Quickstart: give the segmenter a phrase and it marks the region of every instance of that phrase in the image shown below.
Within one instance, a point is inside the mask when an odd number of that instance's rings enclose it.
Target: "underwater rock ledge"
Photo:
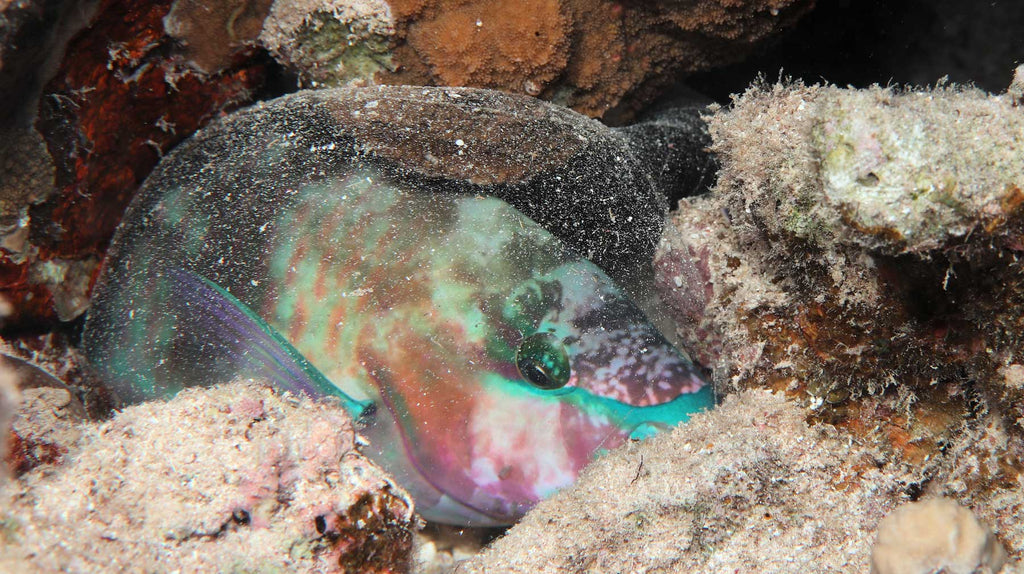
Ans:
[[[956,86],[904,90],[878,87],[862,90],[796,84],[756,85],[709,118],[714,150],[722,164],[717,187],[707,196],[681,201],[665,230],[656,260],[658,288],[679,324],[679,334],[698,360],[713,368],[718,392],[765,387],[784,392],[810,406],[809,421],[832,424],[876,449],[875,464],[904,481],[907,494],[948,495],[973,508],[1017,557],[1024,549],[1024,534],[1019,517],[1024,508],[1024,376],[1024,343],[1020,334],[1024,319],[1024,211],[1024,120],[1018,91],[1024,69],[1018,69],[1016,87],[1001,96]]]

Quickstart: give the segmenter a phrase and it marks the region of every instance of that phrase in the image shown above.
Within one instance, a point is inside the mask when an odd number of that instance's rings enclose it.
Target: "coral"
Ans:
[[[297,72],[307,85],[332,85],[376,81],[385,83],[485,87],[538,96],[571,106],[586,115],[628,117],[676,72],[695,71],[739,59],[766,38],[790,26],[814,5],[811,0],[704,0],[700,2],[622,3],[605,0],[531,0],[513,3],[472,0],[368,0],[342,4],[336,0],[279,0],[264,31],[263,42],[280,61]]]
[[[406,39],[409,46],[420,56],[431,70],[434,81],[440,85],[504,87],[512,91],[536,95],[562,72],[567,63],[570,26],[568,18],[559,2],[547,0],[529,0],[517,3],[499,3],[478,0],[433,6],[436,11],[431,18],[420,10],[415,21],[409,24]],[[394,2],[396,14],[400,21],[408,14],[409,8],[402,2]]]
[[[280,63],[296,72],[302,85],[312,87],[354,85],[371,83],[376,72],[392,69],[390,50],[394,27],[389,7],[383,0],[277,0],[263,24],[260,41]]]
[[[0,293],[11,308],[4,320],[5,328],[19,328],[72,319],[82,313],[97,264],[133,191],[165,151],[224,109],[247,101],[253,88],[263,82],[264,65],[239,55],[240,61],[212,75],[197,72],[188,59],[191,49],[200,46],[192,29],[190,49],[165,33],[164,20],[172,6],[170,1],[105,0],[99,3],[89,26],[70,39],[63,53],[56,42],[32,44],[41,53],[32,55],[35,61],[55,60],[52,77],[43,87],[35,126],[27,126],[36,115],[26,110],[20,120],[18,137],[5,134],[0,165],[4,170],[0,202]],[[188,6],[197,11],[196,5],[183,0],[176,5],[171,27],[186,32]],[[32,105],[32,82],[25,83],[13,96]]]
[[[410,557],[414,520],[409,497],[356,451],[351,424],[341,408],[278,396],[261,385],[241,382],[214,388],[185,391],[169,403],[155,402],[127,408],[109,422],[85,424],[60,466],[29,471],[4,492],[3,517],[5,544],[0,545],[0,565],[14,570],[103,569],[215,571],[327,571],[402,572]]]
[[[768,386],[810,396],[824,419],[876,434],[907,462],[929,462],[977,409],[994,408],[1000,403],[1020,404],[1021,392],[1003,385],[996,371],[1015,362],[1020,350],[1018,305],[1024,273],[1018,262],[1022,168],[1019,153],[1024,119],[1008,97],[952,88],[903,92],[878,88],[862,91],[782,85],[754,88],[711,119],[711,131],[723,168],[713,195],[681,203],[662,241],[656,263],[659,287],[681,325],[681,334],[700,359],[714,368],[719,385]]]
[[[265,19],[270,11],[273,0],[222,0],[214,3],[197,0],[175,0],[168,13],[163,20],[163,27],[167,34],[181,41],[185,47],[185,56],[188,62],[198,70],[205,73],[215,73],[230,66],[239,53],[255,45]]]
[[[1006,561],[1006,552],[987,527],[979,522],[972,512],[949,499],[933,498],[900,506],[879,523],[877,540],[872,549],[872,572],[878,574],[923,574],[940,571],[950,574],[970,574],[984,568],[991,572],[997,572]]]
[[[1011,98],[1015,105],[1020,106],[1024,101],[1024,65],[1020,65],[1015,68],[1010,86],[1007,91],[1007,95]]]
[[[762,391],[745,391],[728,397],[718,409],[699,415],[673,431],[616,450],[592,463],[575,486],[544,502],[460,571],[477,572],[866,572],[875,524],[900,501],[901,477],[882,471],[874,463],[876,453],[827,425],[807,426],[807,411],[778,395]]]

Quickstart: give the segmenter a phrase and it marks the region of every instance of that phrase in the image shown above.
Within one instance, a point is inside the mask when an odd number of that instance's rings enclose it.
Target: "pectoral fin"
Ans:
[[[173,297],[179,328],[188,330],[196,337],[205,337],[205,342],[217,348],[213,351],[222,354],[221,360],[230,361],[242,375],[267,379],[278,389],[315,398],[326,396],[338,397],[353,419],[357,420],[368,412],[373,403],[354,400],[330,381],[275,329],[244,303],[223,288],[202,276],[180,268],[173,270]]]

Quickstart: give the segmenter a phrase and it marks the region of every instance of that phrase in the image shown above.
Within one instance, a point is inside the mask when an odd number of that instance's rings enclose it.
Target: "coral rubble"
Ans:
[[[82,426],[80,437],[64,443],[68,452],[58,461],[32,469],[0,492],[0,568],[6,571],[107,570],[158,571],[263,571],[400,572],[407,568],[412,550],[413,508],[407,495],[357,452],[350,421],[341,408],[278,396],[263,386],[242,382],[212,388],[186,391],[168,403],[154,402],[128,408],[107,422]]]

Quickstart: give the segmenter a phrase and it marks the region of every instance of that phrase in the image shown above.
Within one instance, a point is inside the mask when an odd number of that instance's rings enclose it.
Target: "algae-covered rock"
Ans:
[[[892,254],[907,252],[919,253],[946,246],[969,235],[1005,236],[1012,231],[1009,223],[1024,200],[1024,117],[1009,96],[994,96],[972,89],[953,87],[904,91],[888,88],[848,90],[824,86],[754,87],[738,99],[730,112],[716,115],[711,125],[716,151],[729,166],[722,176],[723,188],[732,189],[769,229],[828,247],[837,242]]]
[[[723,167],[712,195],[682,203],[662,239],[656,264],[662,292],[680,324],[681,335],[723,383],[745,374],[777,388],[803,387],[820,400],[838,404],[851,394],[875,393],[897,385],[918,395],[965,396],[975,379],[991,381],[987,391],[1017,402],[1021,394],[995,372],[1012,364],[1021,344],[1016,326],[1024,272],[1017,261],[1022,227],[1020,188],[1024,180],[1024,117],[1009,96],[989,96],[973,90],[944,87],[929,91],[862,90],[780,85],[754,88],[710,120],[714,146]],[[963,416],[966,402],[942,400],[934,415],[949,422]],[[932,419],[926,435],[936,435],[946,423]],[[904,406],[919,399],[904,394]]]

